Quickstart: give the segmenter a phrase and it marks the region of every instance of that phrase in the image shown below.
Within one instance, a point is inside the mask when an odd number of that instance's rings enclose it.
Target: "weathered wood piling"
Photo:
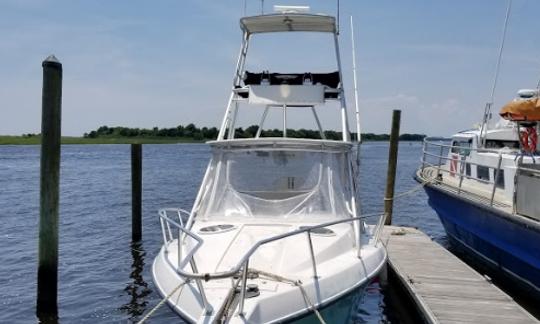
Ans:
[[[59,199],[60,164],[61,116],[62,78],[62,65],[53,54],[42,62],[43,72],[42,107],[41,150],[40,175],[40,207],[38,261],[37,296],[37,303],[36,312],[39,317],[57,317],[58,247]]]
[[[131,144],[131,168],[132,190],[132,241],[138,241],[142,239],[142,144]]]
[[[389,152],[386,187],[384,202],[385,225],[391,225],[392,221],[393,205],[394,192],[398,153],[399,141],[400,119],[401,114],[401,110],[393,110],[391,131],[390,138]]]

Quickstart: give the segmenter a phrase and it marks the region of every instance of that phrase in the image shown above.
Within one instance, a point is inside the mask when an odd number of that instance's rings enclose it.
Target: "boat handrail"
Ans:
[[[513,151],[509,151],[505,152],[502,148],[500,149],[478,148],[466,148],[459,146],[448,144],[444,144],[443,141],[450,141],[450,139],[438,140],[439,141],[429,138],[424,138],[423,142],[433,146],[441,147],[446,148],[458,148],[465,149],[470,151],[474,151],[482,153],[493,153],[498,154],[502,152],[503,153],[509,153],[507,154],[516,153]]]
[[[503,149],[496,150],[490,149],[465,147],[453,145],[445,144],[442,141],[436,142],[426,138],[423,143],[421,163],[421,173],[427,167],[436,168],[437,178],[444,173],[459,177],[459,181],[457,186],[447,183],[450,187],[456,187],[459,195],[462,191],[467,192],[462,186],[464,179],[472,179],[479,182],[491,185],[490,200],[490,206],[493,206],[495,195],[498,185],[500,174],[504,167],[502,164],[503,154],[511,154],[516,152],[509,152]],[[494,153],[498,155],[497,161],[495,165],[486,163],[478,163],[466,159],[470,152],[489,153]],[[490,176],[486,179],[474,177],[464,169],[469,165],[486,167],[493,170],[494,174],[492,181]],[[523,167],[520,163],[516,163],[516,176],[521,170],[540,175],[540,170]],[[442,167],[448,161],[455,161],[455,170],[442,168]],[[456,157],[449,157],[448,152],[455,148],[461,151],[456,153]],[[438,162],[429,162],[430,158],[438,159]],[[433,152],[433,148],[439,148],[438,154]],[[462,153],[466,151],[466,156]]]
[[[186,228],[183,225],[168,217],[167,212],[173,211],[173,209],[161,209],[159,212],[160,221],[164,242],[164,248],[166,253],[168,253],[168,247],[176,238],[178,241],[178,249],[177,253],[178,261],[178,266],[173,265],[169,258],[165,257],[166,261],[175,272],[185,280],[196,280],[206,310],[208,306],[201,280],[208,281],[218,279],[231,278],[242,274],[242,285],[240,303],[241,303],[240,314],[243,310],[243,302],[245,295],[246,285],[248,274],[248,266],[251,256],[263,245],[293,236],[306,233],[308,240],[314,278],[318,278],[316,262],[311,236],[311,232],[315,229],[351,222],[360,221],[371,215],[367,215],[336,220],[315,225],[307,226],[288,232],[272,236],[255,242],[237,263],[234,267],[227,271],[208,273],[198,273],[196,265],[194,255],[204,242],[200,236]],[[187,255],[182,260],[182,245],[184,241],[182,234],[184,234],[196,241],[196,245],[192,247]],[[178,229],[178,236],[174,237],[170,228],[172,225]],[[189,263],[191,266],[192,272],[181,270]]]

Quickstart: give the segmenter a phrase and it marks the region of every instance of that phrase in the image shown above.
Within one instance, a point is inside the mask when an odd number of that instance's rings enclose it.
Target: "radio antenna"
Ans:
[[[503,28],[498,56],[494,78],[491,92],[490,101],[486,103],[483,120],[480,131],[480,138],[483,147],[485,143],[485,135],[483,134],[487,132],[487,124],[491,117],[491,108],[493,104],[495,91],[498,79],[502,57],[503,52],[504,48],[508,24],[510,14],[512,5],[512,0],[508,0],[508,4]]]
[[[350,16],[351,41],[352,51],[353,80],[354,89],[355,107],[356,124],[357,132],[357,142],[361,143],[361,127],[360,123],[359,102],[358,97],[357,78],[355,46],[354,31],[353,18],[354,17]]]
[[[340,24],[340,0],[337,0],[337,28],[336,32],[339,36]]]

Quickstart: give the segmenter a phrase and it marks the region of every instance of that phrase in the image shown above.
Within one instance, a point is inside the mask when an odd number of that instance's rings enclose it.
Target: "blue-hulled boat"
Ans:
[[[501,112],[502,119],[494,126],[486,122],[478,129],[460,132],[452,137],[451,143],[436,142],[428,139],[424,141],[422,164],[415,176],[419,182],[425,183],[425,190],[429,198],[429,204],[437,213],[446,231],[451,244],[469,253],[474,259],[495,269],[500,273],[515,280],[520,287],[540,299],[540,146],[537,139],[540,117],[540,107],[539,90],[520,90],[516,99],[504,107]]]

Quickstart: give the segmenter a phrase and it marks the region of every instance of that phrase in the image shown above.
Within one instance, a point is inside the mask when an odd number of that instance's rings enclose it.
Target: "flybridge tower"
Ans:
[[[350,136],[346,102],[344,92],[336,19],[332,16],[321,14],[311,14],[309,6],[274,6],[275,13],[244,17],[240,19],[240,26],[243,32],[243,38],[233,81],[233,85],[218,137],[218,141],[234,139],[235,124],[238,118],[240,104],[255,105],[264,107],[258,124],[259,128],[255,138],[259,138],[270,108],[282,109],[283,137],[287,137],[287,109],[292,107],[297,108],[304,108],[310,110],[319,130],[321,138],[325,139],[324,131],[316,110],[316,106],[321,106],[332,101],[339,103],[343,141],[350,142]],[[245,69],[245,64],[251,38],[258,33],[307,32],[328,33],[333,35],[337,65],[338,71],[323,73],[308,72],[304,73],[281,73],[270,71],[250,72]]]

